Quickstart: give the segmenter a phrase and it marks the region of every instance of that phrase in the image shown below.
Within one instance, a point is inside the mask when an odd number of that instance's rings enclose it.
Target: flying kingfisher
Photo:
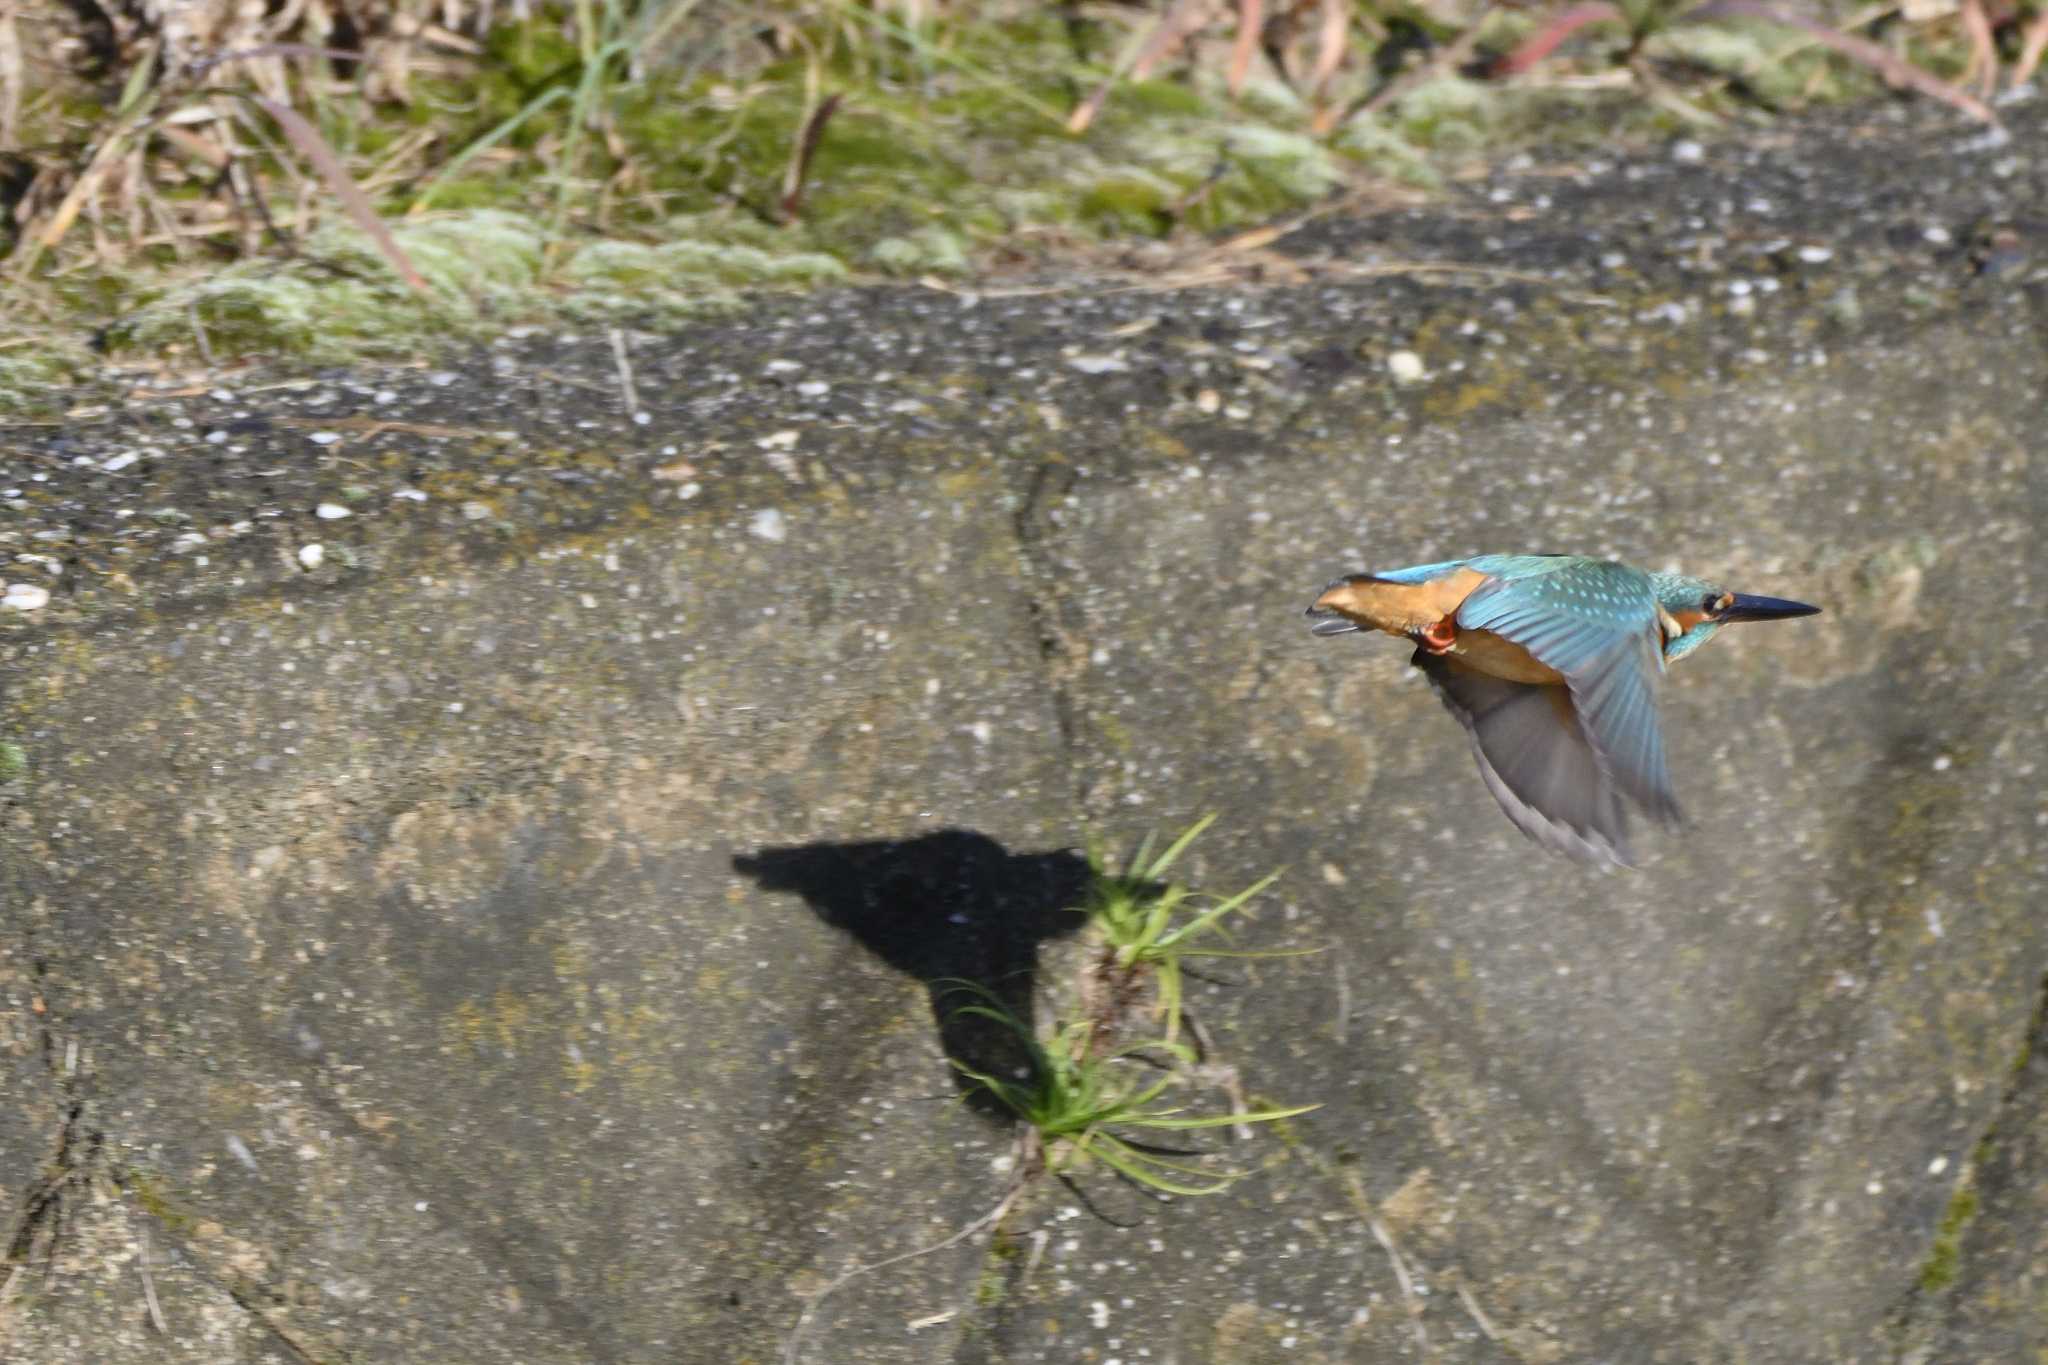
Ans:
[[[1511,821],[1526,835],[1551,847],[1591,861],[1631,862],[1624,796],[1661,824],[1677,823],[1680,814],[1667,769],[1656,694],[1665,665],[1694,651],[1725,624],[1816,615],[1822,608],[1794,601],[1729,592],[1698,577],[1649,572],[1616,561],[1569,555],[1489,555],[1383,572],[1347,575],[1330,583],[1307,611],[1318,637],[1373,628],[1416,641],[1412,660],[1469,735],[1482,778]]]

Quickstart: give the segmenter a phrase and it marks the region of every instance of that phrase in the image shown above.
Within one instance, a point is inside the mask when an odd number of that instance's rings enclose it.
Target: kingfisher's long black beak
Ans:
[[[1732,604],[1717,617],[1723,623],[1788,619],[1820,614],[1823,608],[1791,600],[1735,593]]]

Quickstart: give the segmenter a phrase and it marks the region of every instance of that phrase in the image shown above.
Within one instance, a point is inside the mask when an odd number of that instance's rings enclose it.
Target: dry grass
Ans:
[[[803,216],[812,159],[869,89],[976,84],[1019,119],[1084,139],[1133,80],[1202,77],[1233,101],[1261,82],[1290,100],[1304,133],[1332,140],[1430,77],[1456,71],[1487,82],[1540,82],[1596,64],[1618,70],[1650,99],[1694,107],[1656,67],[1657,41],[1686,24],[1732,20],[1791,27],[1891,83],[1989,120],[1992,90],[2031,79],[2048,41],[2048,10],[2037,0],[1921,0],[1851,16],[1754,0],[1553,4],[1533,11],[1476,0],[1159,0],[1043,6],[1020,0],[578,0],[538,9],[527,0],[282,0],[0,0],[0,268],[26,309],[51,308],[70,282],[104,291],[125,272],[290,254],[323,219],[353,221],[400,279],[425,287],[384,221],[436,207],[461,180],[503,175],[545,224],[551,266],[564,239],[632,217],[658,223],[671,206],[661,167],[689,164],[708,189],[772,225]],[[729,170],[748,108],[777,93],[802,102],[755,196]],[[1064,26],[1071,50],[1059,70],[998,70],[1003,44],[974,40],[995,24]],[[708,131],[692,146],[658,145],[624,110],[656,81]],[[1958,54],[1956,84],[1927,69],[1928,52]],[[1847,25],[1889,25],[1878,37],[1845,36]]]

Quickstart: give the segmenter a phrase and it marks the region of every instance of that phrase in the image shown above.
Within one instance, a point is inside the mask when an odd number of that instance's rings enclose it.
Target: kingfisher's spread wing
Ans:
[[[1565,678],[1578,729],[1599,760],[1601,771],[1653,818],[1668,823],[1680,818],[1665,759],[1656,694],[1663,666],[1657,602],[1647,573],[1619,563],[1586,559],[1517,557],[1514,573],[1493,575],[1464,600],[1455,617],[1460,630],[1487,630],[1519,645]],[[1492,573],[1486,563],[1474,561],[1473,568]]]
[[[1418,649],[1410,661],[1425,674],[1448,710],[1461,722],[1470,739],[1483,780],[1510,820],[1530,838],[1569,854],[1598,861],[1632,862],[1624,805],[1578,722],[1565,686],[1516,683],[1480,671],[1451,656]]]

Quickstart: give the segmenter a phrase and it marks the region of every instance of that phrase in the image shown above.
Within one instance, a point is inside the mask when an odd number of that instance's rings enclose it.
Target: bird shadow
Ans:
[[[1075,933],[1086,920],[1081,907],[1091,873],[1085,860],[1069,850],[1013,854],[994,838],[971,830],[945,829],[905,839],[818,843],[762,849],[733,858],[733,868],[769,892],[795,892],[822,921],[848,934],[888,966],[918,981],[926,990],[938,1036],[966,1104],[988,1118],[1014,1119],[1012,1110],[969,1072],[1029,1082],[1036,1064],[1027,1040],[1016,1029],[965,1006],[993,1005],[1030,1028],[1039,944]]]

